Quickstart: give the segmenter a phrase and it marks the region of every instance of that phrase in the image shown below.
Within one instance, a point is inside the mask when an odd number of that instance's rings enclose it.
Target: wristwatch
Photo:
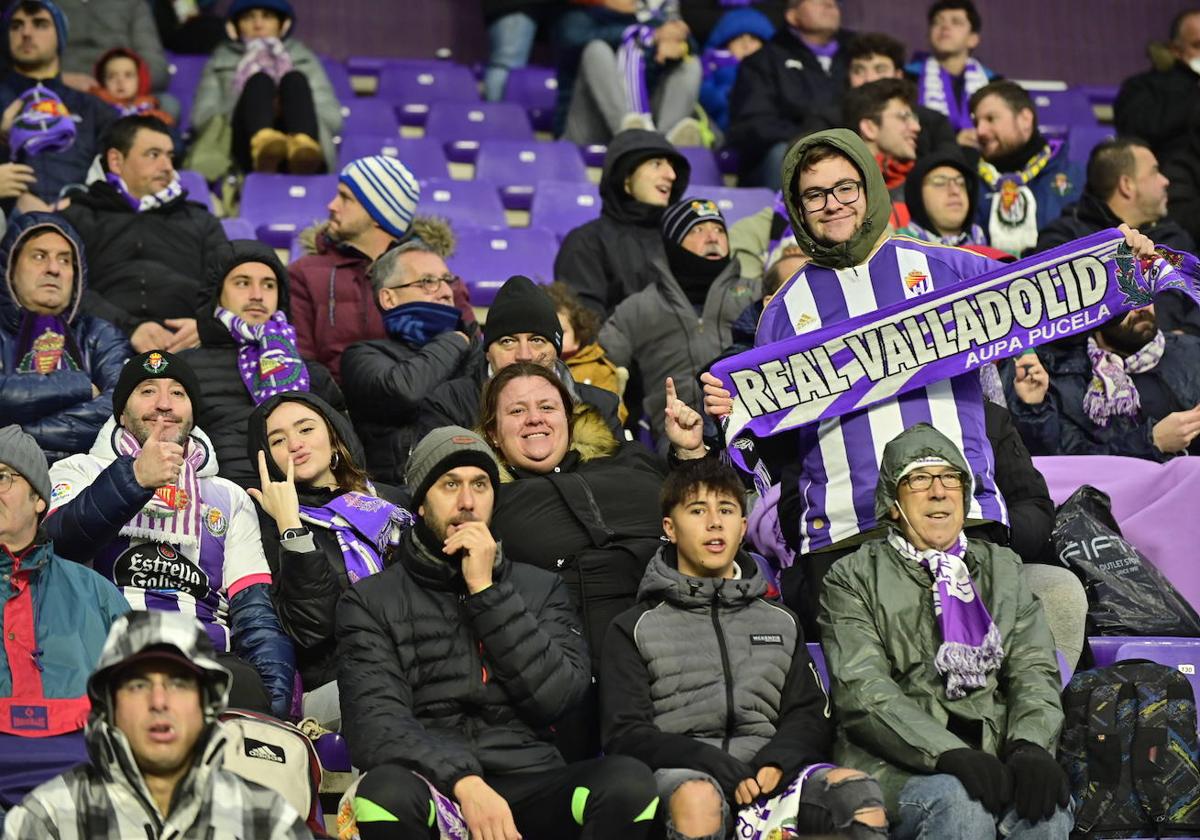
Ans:
[[[281,542],[285,542],[289,540],[307,536],[311,533],[308,528],[303,526],[296,528],[289,528],[284,530],[280,535]]]

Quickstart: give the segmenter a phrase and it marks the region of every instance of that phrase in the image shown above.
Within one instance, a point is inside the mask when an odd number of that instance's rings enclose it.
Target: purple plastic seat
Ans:
[[[342,165],[362,157],[380,155],[396,158],[419,180],[434,178],[448,179],[449,175],[446,157],[441,143],[430,137],[404,138],[392,135],[356,135],[344,137],[339,148],[339,159]]]
[[[348,56],[345,62],[348,72],[353,76],[369,76],[378,77],[384,68],[391,65],[415,67],[439,66],[448,63],[445,59],[431,58],[403,58],[372,56]]]
[[[722,148],[716,154],[717,161],[720,170],[723,174],[734,175],[738,173],[740,161],[737,152],[731,148]]]
[[[343,138],[360,135],[399,136],[399,125],[394,107],[388,103],[381,102],[373,98],[356,99],[351,105],[346,107],[349,113],[345,113],[341,135]]]
[[[587,182],[587,172],[576,145],[565,141],[550,142],[498,140],[483,140],[480,144],[474,177],[499,185],[502,202],[507,209],[529,210],[538,183],[544,181],[572,181]]]
[[[327,217],[326,207],[337,191],[337,175],[298,176],[252,173],[246,176],[243,188],[240,216],[254,226],[258,240],[274,247],[287,248],[295,235],[309,225]]]
[[[208,184],[200,173],[187,170],[178,170],[177,172],[182,187],[187,191],[189,200],[204,204],[211,212],[213,208],[211,191]]]
[[[209,57],[204,55],[192,55],[167,53],[170,77],[165,91],[178,100],[180,107],[180,115],[178,125],[181,134],[190,126],[190,113],[203,68]]]
[[[683,147],[676,150],[688,160],[691,165],[688,194],[692,195],[699,194],[696,188],[711,186],[724,186],[724,180],[713,152],[709,149],[701,147]]]
[[[480,227],[501,227],[505,225],[504,209],[499,198],[495,185],[480,180],[462,181],[443,179],[432,179],[423,183],[419,211],[422,215],[431,215],[443,217],[456,226],[461,225]]]
[[[603,144],[590,144],[579,147],[585,162],[588,167],[602,167],[607,150],[607,146]]]
[[[774,205],[774,192],[765,188],[742,188],[709,186],[700,191],[704,197],[715,201],[725,217],[728,226],[732,226],[736,221],[758,212],[764,208]]]
[[[505,88],[503,99],[520,105],[526,110],[535,129],[539,131],[548,131],[552,129],[554,112],[557,96],[557,79],[553,68],[532,66],[511,69],[509,73]]]
[[[1068,155],[1070,160],[1085,164],[1093,148],[1100,143],[1113,138],[1117,131],[1111,126],[1093,125],[1091,126],[1073,126],[1068,133]]]
[[[477,80],[467,67],[448,62],[434,64],[418,65],[392,63],[383,67],[380,72],[376,98],[384,103],[390,103],[396,107],[402,124],[418,126],[425,124],[430,105],[435,102],[476,102],[480,100]]]
[[[343,63],[330,56],[319,56],[322,66],[330,82],[332,88],[344,108],[356,97],[347,68]]]
[[[220,219],[221,223],[227,238],[231,240],[238,239],[256,239],[256,233],[254,225],[244,218],[238,217]]]
[[[521,106],[510,102],[490,103],[477,102],[471,103],[438,101],[430,105],[425,126],[425,136],[441,140],[445,145],[448,159],[453,162],[470,163],[475,161],[480,142],[486,140],[505,140],[534,142],[533,131],[527,114]]]
[[[492,303],[498,290],[511,275],[520,274],[527,276],[536,283],[548,286],[553,280],[553,263],[558,247],[553,232],[539,228],[473,228],[465,226],[456,230],[456,251],[448,262],[449,266],[468,285],[473,305],[486,307]]]
[[[588,182],[543,181],[539,183],[533,196],[531,207],[530,224],[553,231],[561,240],[569,231],[599,217],[601,208],[601,201],[598,187]]]
[[[1063,136],[1074,126],[1090,126],[1098,123],[1086,93],[1076,89],[1069,89],[1064,91],[1034,91],[1030,93],[1035,105],[1040,129],[1045,133],[1057,136]]]

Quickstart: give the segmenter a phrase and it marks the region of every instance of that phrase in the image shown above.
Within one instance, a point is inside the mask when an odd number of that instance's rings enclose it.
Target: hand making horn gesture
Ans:
[[[155,489],[172,484],[178,479],[184,460],[184,447],[174,441],[161,439],[167,424],[161,421],[153,424],[149,434],[133,464],[135,478],[140,486],[147,489]]]
[[[258,465],[261,489],[249,488],[248,493],[255,499],[265,512],[273,518],[281,535],[285,530],[302,527],[299,512],[299,504],[294,477],[294,461],[289,453],[286,477],[283,481],[273,481],[268,471],[265,452],[260,450],[258,454]]]

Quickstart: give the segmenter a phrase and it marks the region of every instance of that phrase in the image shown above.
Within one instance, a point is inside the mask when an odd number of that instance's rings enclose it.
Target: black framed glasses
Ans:
[[[443,283],[453,289],[460,281],[460,277],[449,273],[439,276],[425,275],[414,281],[407,283],[389,287],[389,288],[400,289],[416,286],[420,286],[425,292],[432,293],[437,291]]]
[[[801,193],[800,198],[804,210],[808,212],[817,212],[824,209],[827,205],[828,199],[831,194],[841,205],[850,205],[860,199],[862,182],[857,180],[846,180],[826,189],[818,188],[809,189]]]
[[[958,472],[950,472],[939,474],[933,474],[922,472],[914,472],[901,479],[901,483],[906,483],[913,492],[925,492],[931,489],[934,479],[938,480],[944,490],[957,490],[963,487],[963,475]]]

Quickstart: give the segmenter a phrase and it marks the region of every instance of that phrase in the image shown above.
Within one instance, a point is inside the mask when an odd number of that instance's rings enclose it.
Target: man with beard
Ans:
[[[1005,373],[1012,416],[1032,455],[1087,454],[1120,455],[1163,461],[1183,453],[1200,454],[1200,445],[1195,442],[1200,432],[1200,338],[1160,331],[1153,305],[1116,316],[1082,341],[1054,343],[1022,355],[1007,364]]]
[[[668,377],[673,378],[680,399],[698,409],[703,401],[696,377],[732,342],[732,325],[746,307],[761,297],[761,281],[741,279],[739,263],[731,259],[725,220],[714,201],[693,196],[668,207],[661,225],[664,256],[650,261],[646,288],[623,301],[602,328],[599,341],[614,364],[640,371],[644,413],[649,420],[656,440],[665,448],[664,421],[665,397],[662,383]]]
[[[657,802],[652,774],[641,762],[619,755],[568,765],[543,732],[581,700],[589,685],[588,655],[579,621],[559,574],[508,560],[488,527],[500,479],[498,466],[485,440],[465,428],[450,426],[430,432],[414,449],[405,474],[419,519],[403,536],[392,565],[346,591],[337,608],[343,728],[355,765],[367,772],[352,805],[362,840],[437,836],[452,799],[470,836],[510,840],[532,837],[641,840],[652,827]]]
[[[196,376],[188,364],[167,351],[150,351],[131,358],[122,370],[113,394],[113,416],[101,429],[89,453],[76,455],[55,464],[51,473],[52,491],[46,528],[60,556],[90,565],[115,583],[134,609],[161,610],[195,616],[204,626],[223,665],[233,673],[232,705],[286,716],[290,710],[295,668],[292,644],[281,628],[269,596],[271,576],[262,548],[257,516],[251,498],[236,484],[217,476],[218,467],[209,438],[192,423],[201,395]]]

